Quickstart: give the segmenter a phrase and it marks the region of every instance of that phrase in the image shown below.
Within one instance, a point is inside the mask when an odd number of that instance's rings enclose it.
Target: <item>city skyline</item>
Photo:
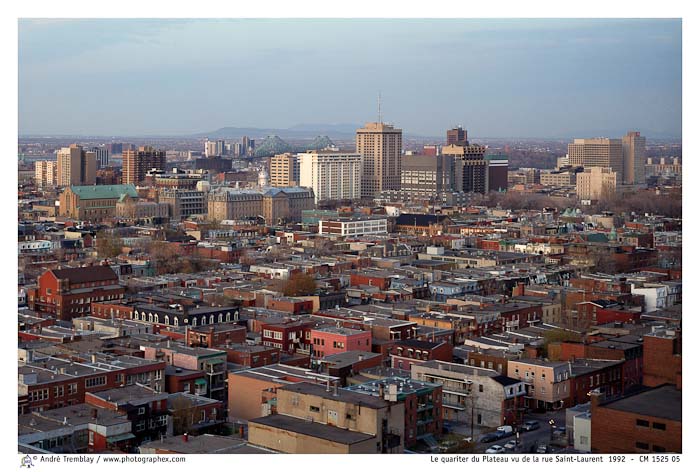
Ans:
[[[461,123],[475,137],[561,138],[575,136],[620,136],[632,128],[651,138],[681,137],[681,20],[286,20],[19,20],[19,133],[23,135],[174,136],[202,134],[225,127],[289,128],[302,123],[349,123],[359,125],[377,119],[377,93],[382,93],[382,119],[404,129],[405,135],[441,136],[444,128]],[[163,113],[133,113],[140,108],[155,108]],[[141,69],[150,67],[160,72],[145,75]]]

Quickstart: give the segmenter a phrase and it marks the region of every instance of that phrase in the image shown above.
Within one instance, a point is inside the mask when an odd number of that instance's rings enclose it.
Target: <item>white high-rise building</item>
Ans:
[[[303,187],[313,188],[316,202],[327,200],[352,200],[361,198],[361,186],[363,157],[358,153],[324,150],[322,151],[311,151],[298,154],[299,168],[299,185]]]
[[[224,156],[226,149],[226,144],[224,140],[211,141],[207,139],[205,142],[204,147],[205,156],[207,157]]]

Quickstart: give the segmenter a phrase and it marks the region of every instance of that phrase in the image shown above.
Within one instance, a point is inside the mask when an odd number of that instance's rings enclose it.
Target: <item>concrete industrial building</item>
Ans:
[[[361,198],[361,182],[363,157],[358,153],[351,153],[339,151],[314,151],[298,154],[300,186],[312,188],[315,196],[316,202],[328,200],[352,200]]]
[[[381,122],[366,123],[365,127],[356,131],[356,152],[362,156],[363,160],[361,191],[362,198],[371,198],[385,190],[400,190],[401,181],[402,130]]]

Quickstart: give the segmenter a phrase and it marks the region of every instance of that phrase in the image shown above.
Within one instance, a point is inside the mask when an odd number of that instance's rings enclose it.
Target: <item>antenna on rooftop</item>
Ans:
[[[381,92],[379,92],[378,95],[378,123],[380,123],[382,122],[381,117]]]

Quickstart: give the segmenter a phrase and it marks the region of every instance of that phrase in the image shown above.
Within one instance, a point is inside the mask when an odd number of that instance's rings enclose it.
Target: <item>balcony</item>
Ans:
[[[417,412],[419,413],[425,411],[431,410],[434,408],[434,404],[431,402],[427,402],[429,403],[419,403],[417,406]]]

